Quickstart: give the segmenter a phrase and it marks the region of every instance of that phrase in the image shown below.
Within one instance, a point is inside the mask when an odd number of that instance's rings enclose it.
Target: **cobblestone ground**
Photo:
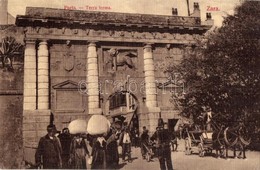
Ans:
[[[178,152],[172,152],[172,158],[174,169],[175,170],[260,170],[260,152],[251,151],[247,151],[246,153],[247,159],[243,160],[244,159],[235,159],[231,158],[227,159],[217,159],[211,156],[199,157],[196,153],[191,155],[185,155],[184,151],[183,142],[184,141],[181,141],[179,147]],[[159,166],[159,162],[157,158],[154,158],[151,162],[147,162],[147,161],[142,159],[141,156],[140,152],[140,148],[132,148],[132,154],[133,162],[131,163],[125,162],[125,163],[120,160],[120,169],[133,170],[156,170],[160,169]],[[230,155],[231,157],[232,153],[230,150]]]

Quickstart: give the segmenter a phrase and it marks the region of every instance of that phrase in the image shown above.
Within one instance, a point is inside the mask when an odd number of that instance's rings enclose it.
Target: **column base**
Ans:
[[[143,109],[143,113],[140,114],[140,128],[141,128],[140,130],[142,131],[142,127],[145,126],[149,130],[149,134],[151,135],[155,132],[156,128],[158,125],[158,120],[160,117],[161,110],[160,107],[146,107]]]

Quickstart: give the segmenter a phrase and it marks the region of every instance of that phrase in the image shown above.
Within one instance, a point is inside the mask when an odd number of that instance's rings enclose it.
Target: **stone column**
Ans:
[[[87,79],[88,98],[88,114],[100,114],[102,113],[100,108],[99,107],[99,91],[98,72],[98,59],[96,45],[94,42],[90,42],[88,45],[87,64],[87,74],[86,81]]]
[[[36,56],[35,41],[27,40],[26,43],[25,53],[24,60],[24,92],[23,97],[24,95],[23,104],[23,109],[26,110],[35,110],[36,108]]]
[[[46,132],[46,128],[50,121],[49,98],[49,57],[47,43],[46,41],[40,42],[38,52],[38,60],[36,63],[36,56],[35,41],[27,41],[26,44],[25,54],[24,69],[24,99],[23,122],[23,159],[29,162],[35,162],[34,157],[38,143],[40,139]],[[38,80],[36,75],[36,71],[38,74]],[[36,87],[38,92],[36,94]],[[36,66],[38,62],[38,68]],[[36,100],[38,104],[37,108]]]
[[[146,44],[144,48],[144,66],[145,84],[146,102],[146,106],[149,107],[157,107],[156,92],[156,85],[155,78],[154,63],[152,53],[152,48],[151,44]]]
[[[47,41],[43,40],[45,41],[43,41],[39,43],[38,56],[38,109],[41,110],[48,110],[49,108],[49,58],[49,54]]]
[[[145,88],[146,98],[145,102],[146,108],[144,111],[144,115],[141,115],[140,119],[142,119],[143,123],[142,122],[143,125],[148,127],[150,133],[153,133],[158,125],[158,119],[160,115],[160,109],[161,108],[157,107],[157,101],[156,86],[155,75],[154,62],[152,52],[152,48],[151,44],[146,44],[144,47],[144,68],[145,84]]]

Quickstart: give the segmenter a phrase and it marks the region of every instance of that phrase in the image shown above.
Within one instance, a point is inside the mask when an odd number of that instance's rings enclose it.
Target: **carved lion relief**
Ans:
[[[108,71],[112,71],[114,72],[118,70],[124,70],[128,69],[135,70],[138,68],[136,66],[137,62],[135,61],[137,58],[137,50],[123,49],[118,50],[117,48],[112,48],[108,50],[107,49],[107,54],[105,57],[105,64],[106,68]]]

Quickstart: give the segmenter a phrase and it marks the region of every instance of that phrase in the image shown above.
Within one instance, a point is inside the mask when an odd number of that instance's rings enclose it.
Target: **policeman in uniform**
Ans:
[[[164,124],[163,119],[159,119],[158,123],[158,127],[156,131],[151,138],[151,139],[156,141],[156,147],[159,160],[161,170],[167,170],[165,169],[172,170],[173,170],[172,162],[171,157],[171,149],[170,145],[171,141],[171,135],[169,131],[165,128],[166,124]]]

